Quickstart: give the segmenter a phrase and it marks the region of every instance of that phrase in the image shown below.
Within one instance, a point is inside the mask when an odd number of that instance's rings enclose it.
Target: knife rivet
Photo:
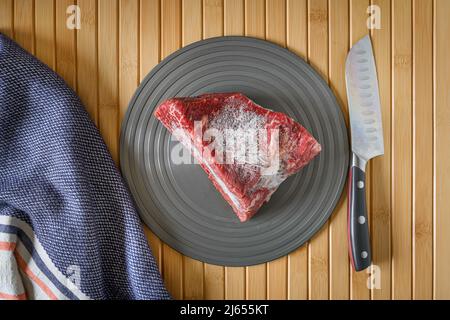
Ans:
[[[364,216],[359,216],[358,219],[358,223],[360,224],[364,224],[366,220]]]
[[[369,256],[368,255],[367,251],[362,251],[361,253],[361,257],[364,259],[365,259]]]
[[[358,189],[362,189],[364,186],[364,182],[362,181],[358,181],[357,184]]]

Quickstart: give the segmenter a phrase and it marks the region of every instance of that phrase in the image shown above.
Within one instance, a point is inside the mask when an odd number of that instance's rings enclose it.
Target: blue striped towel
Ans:
[[[57,74],[5,36],[0,34],[0,299],[165,299],[169,298],[143,232],[140,221],[131,197],[99,133],[76,95]]]

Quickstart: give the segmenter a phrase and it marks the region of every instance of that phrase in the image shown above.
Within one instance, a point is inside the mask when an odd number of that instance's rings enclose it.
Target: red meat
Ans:
[[[185,98],[173,98],[165,101],[155,110],[155,115],[174,136],[190,150],[217,189],[231,206],[241,222],[249,220],[271,196],[288,176],[294,174],[311,161],[321,150],[321,146],[304,127],[283,113],[271,111],[258,105],[241,93],[217,93]]]

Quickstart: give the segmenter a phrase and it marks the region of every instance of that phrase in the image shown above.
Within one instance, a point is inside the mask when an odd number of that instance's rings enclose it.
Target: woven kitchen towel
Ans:
[[[164,299],[169,298],[143,232],[133,201],[97,129],[90,119],[79,99],[58,75],[8,38],[0,33],[0,284],[0,299]]]

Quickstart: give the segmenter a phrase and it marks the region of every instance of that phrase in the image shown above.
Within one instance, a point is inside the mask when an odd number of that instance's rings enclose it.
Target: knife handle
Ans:
[[[371,253],[369,232],[367,215],[366,200],[366,189],[365,172],[359,167],[352,164],[349,173],[348,198],[348,230],[349,252],[352,264],[355,271],[362,271],[371,265]]]

